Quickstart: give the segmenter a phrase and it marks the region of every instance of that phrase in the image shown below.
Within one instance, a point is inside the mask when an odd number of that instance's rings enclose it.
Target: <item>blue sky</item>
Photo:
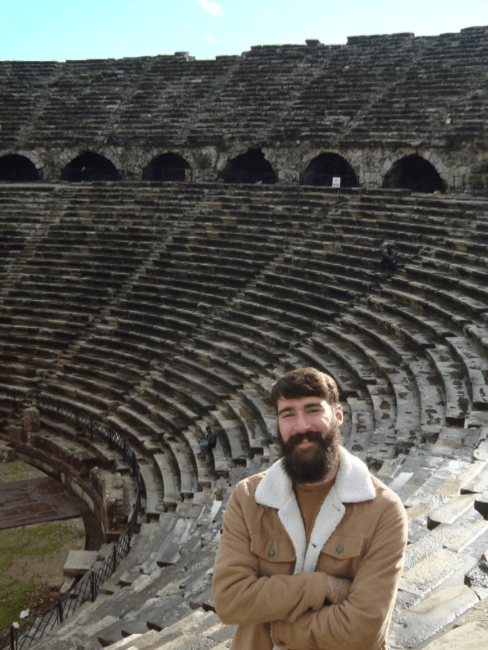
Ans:
[[[303,44],[306,39],[317,39],[326,44],[346,43],[347,36],[403,32],[413,32],[418,36],[454,32],[466,27],[488,25],[488,0],[378,0],[371,2],[332,0],[325,2],[318,0],[80,0],[0,0],[0,60],[56,60],[150,56],[186,51],[198,59],[212,59],[218,55],[241,54],[253,45],[294,43]]]

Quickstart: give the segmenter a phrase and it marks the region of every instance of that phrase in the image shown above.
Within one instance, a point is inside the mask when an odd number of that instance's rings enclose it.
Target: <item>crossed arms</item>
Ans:
[[[224,522],[224,529],[214,571],[214,599],[218,615],[225,624],[244,626],[265,624],[275,645],[298,650],[348,650],[381,649],[384,645],[401,571],[406,538],[405,516],[401,506],[394,502],[388,504],[375,526],[374,534],[368,542],[351,583],[319,571],[294,575],[280,574],[268,576],[261,575],[258,556],[251,549],[253,543],[251,531],[256,531],[255,522],[249,520],[249,510],[242,505],[245,495],[236,490],[230,500]],[[284,562],[283,572],[291,572]]]

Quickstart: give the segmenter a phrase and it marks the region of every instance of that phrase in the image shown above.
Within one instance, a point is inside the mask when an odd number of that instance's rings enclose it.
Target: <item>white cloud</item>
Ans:
[[[213,43],[215,42],[215,39],[214,38],[210,36],[206,36],[205,39],[206,42]]]
[[[205,12],[215,16],[222,15],[223,13],[221,6],[217,3],[213,2],[209,2],[208,0],[197,0],[197,4],[199,4]]]

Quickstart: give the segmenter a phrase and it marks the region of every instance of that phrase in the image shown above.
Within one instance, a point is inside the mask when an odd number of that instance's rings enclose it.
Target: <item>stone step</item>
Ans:
[[[488,628],[485,621],[481,622],[477,621],[473,621],[454,629],[441,636],[424,646],[424,650],[472,650],[472,648],[480,648],[488,647]]]
[[[441,586],[446,584],[450,580],[454,579],[462,584],[464,583],[464,575],[470,571],[477,563],[477,559],[467,555],[461,555],[447,549],[440,549],[419,562],[403,573],[400,583],[399,590],[413,596],[414,603],[423,599],[432,592]]]
[[[410,648],[418,646],[446,628],[451,623],[464,613],[478,604],[479,599],[476,593],[465,585],[459,585],[442,589],[418,604],[402,611],[394,616],[389,635],[389,641],[392,647],[406,647]]]

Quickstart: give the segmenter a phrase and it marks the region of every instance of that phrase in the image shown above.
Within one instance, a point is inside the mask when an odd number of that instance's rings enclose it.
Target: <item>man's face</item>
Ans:
[[[324,480],[330,470],[337,469],[339,460],[339,449],[341,440],[340,427],[343,420],[343,410],[339,404],[331,407],[326,400],[319,397],[307,397],[295,399],[280,397],[277,404],[277,409],[279,441],[281,446],[285,469],[292,480],[301,483],[314,483]]]

